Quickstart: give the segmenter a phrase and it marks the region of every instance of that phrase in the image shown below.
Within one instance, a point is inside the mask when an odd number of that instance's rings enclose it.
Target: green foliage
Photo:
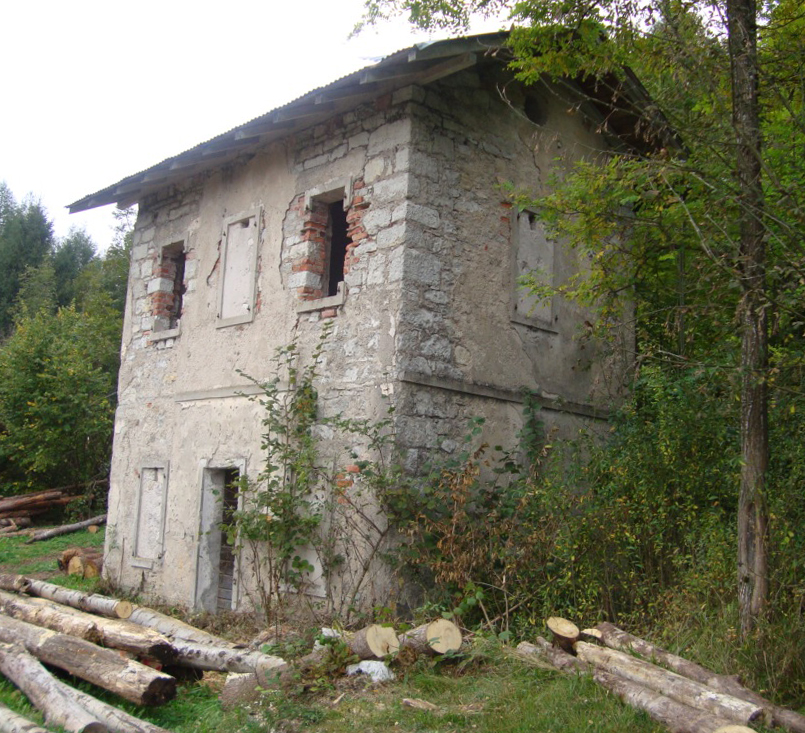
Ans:
[[[10,467],[4,474],[3,493],[13,493],[33,485],[56,486],[88,482],[106,475],[110,455],[119,333],[108,304],[99,303],[94,313],[80,313],[71,307],[61,309],[54,315],[41,311],[19,323],[17,329],[0,350],[0,456]]]
[[[13,321],[12,308],[19,290],[22,276],[26,269],[37,267],[50,252],[54,242],[52,225],[40,203],[32,198],[27,199],[21,204],[17,204],[12,194],[4,182],[0,182],[0,272],[4,273],[0,279],[0,339],[11,331]]]

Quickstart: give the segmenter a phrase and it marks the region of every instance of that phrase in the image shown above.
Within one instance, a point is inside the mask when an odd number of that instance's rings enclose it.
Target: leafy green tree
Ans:
[[[772,335],[784,342],[801,339],[803,198],[805,171],[801,149],[803,115],[801,53],[792,64],[784,60],[801,48],[802,1],[771,3],[768,15],[761,17],[753,0],[728,0],[708,5],[659,0],[637,5],[627,0],[600,0],[590,3],[567,0],[367,0],[364,23],[401,13],[421,27],[464,28],[472,14],[510,8],[516,24],[510,38],[514,67],[523,81],[536,84],[542,76],[597,79],[598,87],[616,92],[626,64],[634,66],[684,140],[684,146],[669,147],[672,128],[660,129],[654,154],[634,154],[581,165],[550,200],[542,202],[546,216],[570,244],[595,254],[590,278],[580,277],[562,287],[564,294],[601,306],[604,325],[623,312],[623,298],[637,300],[644,354],[681,366],[720,363],[741,400],[741,473],[738,508],[738,594],[744,635],[752,629],[769,599],[767,476],[769,462],[768,389],[780,368],[769,364],[769,318],[773,319]],[[646,130],[664,126],[651,105],[644,110]],[[763,21],[760,52],[758,48],[758,20]]]
[[[68,235],[57,244],[52,255],[52,264],[56,279],[56,302],[58,306],[66,306],[71,304],[76,296],[76,282],[81,272],[97,257],[96,246],[86,231],[72,228]]]
[[[6,185],[0,186],[0,273],[0,337],[9,334],[13,324],[13,306],[18,293],[22,276],[27,267],[37,267],[51,251],[54,241],[52,224],[39,201],[29,198],[21,204],[17,204]]]
[[[93,304],[92,312],[79,312],[73,307],[62,308],[55,314],[42,310],[20,320],[15,331],[0,351],[0,455],[8,472],[3,478],[3,493],[11,493],[32,486],[55,486],[88,482],[107,475],[115,399],[115,367],[119,345],[119,329],[109,327],[118,321],[107,297],[102,294]]]

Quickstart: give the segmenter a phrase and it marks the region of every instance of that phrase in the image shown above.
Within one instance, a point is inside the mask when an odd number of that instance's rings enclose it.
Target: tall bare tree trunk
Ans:
[[[765,291],[765,251],[763,210],[764,204],[761,174],[756,7],[756,0],[727,0],[727,10],[733,105],[733,123],[736,135],[736,167],[740,196],[739,266],[742,278],[743,295],[740,308],[742,341],[741,436],[743,462],[738,512],[738,583],[741,629],[744,637],[752,630],[767,601],[768,593],[767,543],[768,529],[768,512],[765,499],[765,481],[769,455],[768,432],[767,367],[767,344],[768,340]]]

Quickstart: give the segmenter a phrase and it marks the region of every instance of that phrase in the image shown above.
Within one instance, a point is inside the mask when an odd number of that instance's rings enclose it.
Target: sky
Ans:
[[[384,23],[349,40],[349,33],[362,14],[363,0],[230,0],[221,4],[180,0],[141,0],[133,4],[110,0],[27,0],[4,3],[0,25],[0,68],[4,68],[0,120],[0,175],[19,201],[31,193],[46,207],[58,237],[66,236],[71,226],[84,227],[103,251],[113,238],[113,205],[69,216],[66,205],[183,151],[404,47],[443,36],[412,30],[403,19]],[[505,26],[504,20],[477,21],[471,32],[493,31]]]

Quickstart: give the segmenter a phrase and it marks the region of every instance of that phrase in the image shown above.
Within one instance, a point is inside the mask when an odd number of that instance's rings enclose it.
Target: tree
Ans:
[[[83,270],[97,257],[95,244],[85,230],[72,228],[68,235],[57,244],[52,255],[52,263],[56,279],[56,302],[58,306],[69,306],[76,297],[76,281]]]
[[[15,331],[0,351],[0,456],[3,460],[5,490],[34,485],[55,486],[87,482],[107,476],[115,398],[115,380],[119,338],[118,319],[105,296],[96,301],[92,312],[81,313],[72,307],[62,308],[55,314],[41,310],[20,320]]]
[[[514,53],[513,65],[522,81],[537,82],[541,76],[595,78],[602,87],[624,78],[623,64],[634,65],[652,91],[660,91],[660,105],[683,136],[685,147],[675,151],[659,145],[656,154],[624,156],[592,165],[584,163],[551,200],[540,202],[546,216],[571,245],[595,252],[591,276],[564,284],[563,293],[601,306],[605,321],[623,311],[618,304],[626,293],[643,315],[643,345],[681,365],[714,358],[713,335],[730,349],[738,324],[742,465],[738,513],[738,589],[742,632],[750,632],[768,599],[768,512],[765,499],[765,477],[768,465],[768,387],[774,371],[768,362],[768,320],[772,312],[778,326],[788,324],[788,337],[799,337],[803,277],[802,154],[790,156],[784,141],[772,157],[764,155],[761,124],[773,118],[781,140],[802,140],[802,77],[786,72],[784,63],[763,79],[767,115],[762,118],[759,79],[764,69],[758,51],[758,12],[753,0],[724,0],[724,4],[700,5],[661,0],[638,5],[625,0],[600,0],[593,4],[569,0],[525,0],[512,5],[505,0],[367,0],[364,23],[403,13],[420,27],[464,28],[473,12],[491,13],[510,6],[516,23],[509,44]],[[770,21],[764,25],[763,45],[774,59],[784,58],[780,46],[801,43],[801,2],[773,4]],[[685,326],[695,309],[705,317],[696,321],[700,334]],[[644,122],[656,128],[657,116],[653,113]],[[770,241],[775,260],[766,262]]]
[[[3,183],[0,187],[0,272],[4,273],[0,279],[0,339],[9,333],[13,324],[12,309],[19,289],[22,276],[27,267],[37,267],[51,251],[54,240],[52,224],[40,202],[30,197],[20,205],[16,203],[7,186]]]

